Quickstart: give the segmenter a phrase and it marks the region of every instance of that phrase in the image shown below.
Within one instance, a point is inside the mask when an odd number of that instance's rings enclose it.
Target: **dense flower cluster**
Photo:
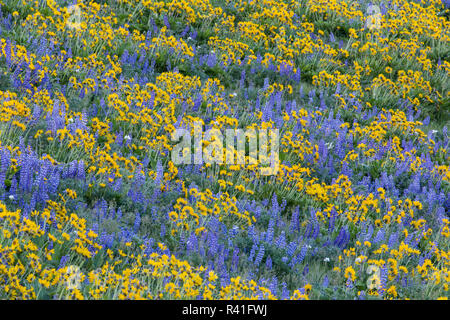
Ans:
[[[345,0],[182,1],[124,0],[113,1],[1,0],[0,5],[0,299],[436,299],[450,296],[450,165],[448,124],[450,117],[449,56],[450,28],[448,0],[354,2]],[[279,170],[273,175],[261,175],[261,163],[175,165],[172,161],[173,131],[201,122],[205,129],[279,129]],[[366,9],[376,3],[379,13]],[[204,137],[203,148],[212,142]]]

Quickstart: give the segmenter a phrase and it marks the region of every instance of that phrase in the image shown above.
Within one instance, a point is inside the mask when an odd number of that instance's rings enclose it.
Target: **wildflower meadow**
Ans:
[[[450,281],[450,1],[444,0],[158,0],[0,0],[0,299],[180,299],[184,300],[247,299],[338,299],[448,299]]]

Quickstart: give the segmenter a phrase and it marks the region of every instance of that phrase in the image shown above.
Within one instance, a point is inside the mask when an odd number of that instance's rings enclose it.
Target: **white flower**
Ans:
[[[192,40],[192,37],[189,36],[187,39],[188,40]]]
[[[435,134],[439,131],[435,130],[432,130],[431,133],[433,134]]]
[[[73,123],[74,122],[73,118],[69,118],[68,121],[69,123]]]
[[[355,259],[355,263],[356,263],[358,264],[362,262],[362,259],[359,257]]]
[[[311,245],[306,245],[307,248],[310,249],[312,248]]]
[[[15,199],[14,195],[10,195],[9,198],[10,200],[14,200]]]
[[[325,262],[329,262],[330,260],[330,258],[326,257],[326,259],[325,257],[323,261]]]
[[[129,135],[125,135],[124,138],[126,140],[131,140],[131,137]]]

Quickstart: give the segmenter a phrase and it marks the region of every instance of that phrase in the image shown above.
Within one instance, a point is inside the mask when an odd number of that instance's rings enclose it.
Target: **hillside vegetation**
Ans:
[[[408,1],[290,0],[160,0],[72,1],[40,0],[0,0],[0,299],[448,299],[450,279],[450,160],[449,152],[450,90],[450,39],[449,2],[437,0]],[[189,129],[197,121],[206,129],[279,129],[279,170],[273,175],[261,175],[262,164],[176,164],[172,162],[173,134],[177,128]]]

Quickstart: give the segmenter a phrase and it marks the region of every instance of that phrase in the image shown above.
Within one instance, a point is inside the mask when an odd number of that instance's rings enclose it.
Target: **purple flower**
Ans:
[[[290,242],[287,248],[287,254],[291,257],[293,256],[297,248],[297,243],[293,241],[291,242]]]
[[[0,171],[0,189],[3,189],[4,187],[4,182],[6,178],[6,174],[9,167],[10,161],[10,155],[9,150],[3,148],[1,156]]]
[[[277,239],[276,242],[276,246],[281,249],[284,249],[286,247],[286,243],[285,234],[283,230],[281,234]]]
[[[61,257],[60,261],[59,266],[58,268],[60,269],[64,268],[66,264],[70,257],[70,255],[65,255]]]
[[[376,235],[374,241],[377,245],[378,244],[382,241],[384,240],[385,234],[384,230],[383,228],[379,230]]]
[[[269,270],[273,269],[272,268],[272,260],[270,256],[268,256],[266,260],[266,268]]]
[[[81,180],[85,180],[85,165],[83,160],[80,160],[78,163],[76,174],[76,177]]]
[[[265,250],[264,246],[262,244],[259,249],[259,251],[254,262],[254,265],[259,266],[264,256]]]
[[[196,233],[191,233],[190,237],[188,239],[186,244],[187,246],[187,254],[189,254],[191,252],[197,252],[198,250],[198,240],[195,234]]]
[[[299,254],[296,259],[296,263],[302,263],[305,257],[308,250],[308,246],[306,245],[304,245],[301,250]]]
[[[134,226],[134,231],[137,232],[138,232],[140,225],[141,221],[141,217],[139,213],[136,213],[135,217]],[[162,223],[161,228],[163,225]]]
[[[331,31],[330,34],[330,42],[334,43],[335,41],[335,37],[333,33]]]
[[[292,213],[289,229],[289,233],[292,233],[300,230],[299,211],[299,207],[297,206],[294,210],[293,215]]]
[[[248,260],[251,262],[252,262],[256,253],[256,251],[258,248],[257,244],[255,243],[254,243],[251,250]]]
[[[327,275],[325,275],[324,279],[322,284],[323,288],[327,288],[329,284],[329,280]]]

